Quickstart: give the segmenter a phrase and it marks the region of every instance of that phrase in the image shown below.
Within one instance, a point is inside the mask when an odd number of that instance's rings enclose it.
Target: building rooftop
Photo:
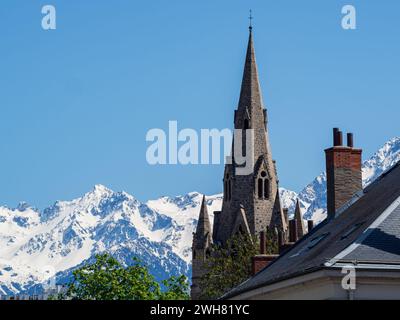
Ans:
[[[377,266],[381,269],[391,269],[400,267],[400,162],[384,174],[340,210],[338,210],[335,216],[322,222],[287,251],[257,274],[226,294],[223,298],[229,298],[244,292],[300,275],[325,268],[333,268],[348,263],[358,266],[373,268]]]

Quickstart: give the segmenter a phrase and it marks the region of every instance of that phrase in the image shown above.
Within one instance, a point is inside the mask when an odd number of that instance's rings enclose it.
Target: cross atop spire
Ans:
[[[252,22],[253,18],[252,14],[252,10],[250,8],[249,13],[249,29],[251,33],[252,30]]]

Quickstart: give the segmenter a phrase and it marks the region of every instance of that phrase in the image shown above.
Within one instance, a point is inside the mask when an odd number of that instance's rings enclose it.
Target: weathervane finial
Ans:
[[[253,18],[252,14],[252,10],[250,8],[249,13],[249,30],[252,31],[252,22]]]

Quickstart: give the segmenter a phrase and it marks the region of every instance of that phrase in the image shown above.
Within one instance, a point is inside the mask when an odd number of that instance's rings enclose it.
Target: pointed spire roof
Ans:
[[[236,214],[236,217],[235,222],[233,226],[232,234],[236,234],[238,232],[242,232],[248,235],[251,235],[250,229],[248,224],[245,211],[242,205],[241,204],[240,208]]]
[[[300,206],[299,199],[297,199],[295,211],[295,215],[294,217],[296,220],[297,229],[297,233],[298,239],[302,238],[306,233],[301,210]]]
[[[282,209],[279,191],[279,187],[276,194],[274,208],[272,214],[270,226],[271,228],[275,228],[275,227],[279,230],[286,232],[288,228],[284,214]]]
[[[252,109],[256,107],[263,108],[262,96],[260,88],[257,67],[253,39],[253,35],[252,26],[249,29],[249,38],[248,43],[245,63],[242,81],[241,90],[238,109],[247,109],[246,108]]]
[[[203,197],[199,216],[198,223],[196,229],[195,237],[196,245],[197,248],[204,248],[209,244],[209,240],[211,240],[211,226],[209,217],[208,212],[205,195],[203,195]]]

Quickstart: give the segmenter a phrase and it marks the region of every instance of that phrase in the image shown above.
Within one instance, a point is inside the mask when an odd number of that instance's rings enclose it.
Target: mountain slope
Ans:
[[[116,192],[97,184],[94,189],[77,199],[70,201],[59,201],[41,212],[25,203],[21,203],[17,208],[0,207],[0,295],[40,291],[45,283],[56,274],[56,283],[70,279],[72,269],[94,259],[94,255],[105,251],[112,254],[125,264],[131,263],[133,256],[139,256],[159,281],[172,275],[185,274],[190,278],[192,233],[195,231],[202,198],[201,194],[193,192],[183,196],[162,198],[142,203],[125,192]],[[288,207],[293,214],[296,198],[300,199],[305,219],[312,219],[318,223],[326,217],[326,176],[323,172],[298,194],[280,187],[280,193],[283,206]],[[363,164],[363,183],[367,185],[400,160],[400,138],[394,138],[388,142]],[[212,213],[222,207],[222,194],[207,197],[207,203],[212,222]]]
[[[125,264],[132,262],[132,256],[138,256],[148,266],[151,273],[159,280],[165,279],[171,275],[190,274],[191,252],[191,236],[197,221],[198,209],[202,196],[195,192],[182,197],[170,198],[165,197],[155,201],[149,201],[149,205],[141,203],[126,192],[115,192],[98,184],[93,190],[82,197],[71,201],[59,201],[41,212],[30,207],[24,203],[15,209],[0,207],[0,294],[11,294],[24,291],[31,292],[38,284],[46,281],[56,273],[59,280],[68,278],[72,269],[86,261],[92,260],[95,254],[106,251],[112,254]],[[220,206],[221,196],[208,197],[210,210],[215,210]]]

